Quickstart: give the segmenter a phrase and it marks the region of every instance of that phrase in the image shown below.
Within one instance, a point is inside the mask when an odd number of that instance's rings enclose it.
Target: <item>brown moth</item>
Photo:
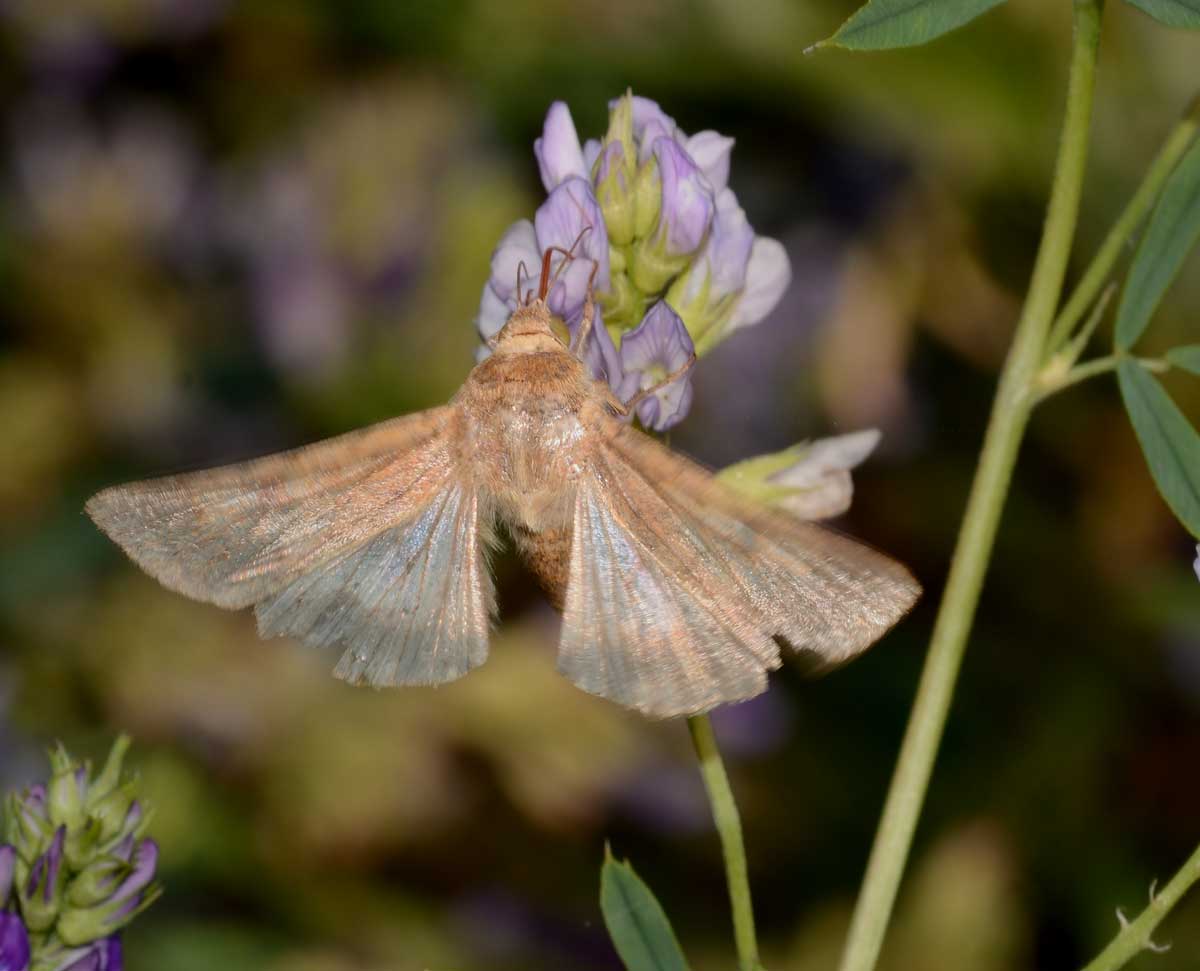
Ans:
[[[871,645],[913,605],[920,587],[901,564],[838,534],[743,498],[699,466],[630,426],[627,417],[641,397],[682,376],[679,372],[624,404],[584,366],[581,355],[595,314],[590,301],[571,346],[558,337],[546,301],[552,252],[546,251],[537,299],[530,292],[492,343],[493,354],[477,365],[448,405],[392,420],[308,447],[236,465],[109,488],[86,503],[89,515],[137,564],[173,591],[232,610],[254,605],[261,636],[293,636],[310,645],[343,647],[337,677],[374,686],[431,685],[455,680],[485,661],[495,601],[485,556],[497,520],[506,524],[520,551],[563,614],[558,667],[579,688],[657,718],[693,714],[757,695],[781,660],[777,637],[829,664],[846,660]]]

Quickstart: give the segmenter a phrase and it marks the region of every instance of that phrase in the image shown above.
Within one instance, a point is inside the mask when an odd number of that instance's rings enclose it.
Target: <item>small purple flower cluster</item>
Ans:
[[[135,796],[136,782],[122,779],[122,762],[130,740],[119,738],[101,772],[93,779],[87,766],[76,763],[61,747],[50,756],[53,773],[50,783],[35,785],[7,800],[5,842],[0,847],[0,971],[122,971],[123,961],[119,931],[158,898],[161,891],[154,880],[158,857],[157,843],[144,837],[149,815]]]
[[[610,103],[609,127],[605,137],[581,143],[566,104],[554,102],[533,149],[548,196],[531,221],[519,221],[506,232],[493,255],[490,278],[483,291],[477,325],[484,340],[496,335],[523,298],[517,273],[540,266],[542,253],[553,246],[573,252],[576,258],[559,268],[546,302],[572,333],[579,327],[590,279],[598,305],[594,337],[584,355],[596,378],[606,380],[622,401],[656,385],[685,365],[694,353],[702,355],[738,328],[757,323],[774,308],[790,280],[790,265],[780,243],[754,234],[728,183],[733,140],[710,130],[687,136],[655,102],[628,94]],[[692,398],[691,377],[687,374],[641,400],[636,415],[645,426],[662,432],[686,417]]]

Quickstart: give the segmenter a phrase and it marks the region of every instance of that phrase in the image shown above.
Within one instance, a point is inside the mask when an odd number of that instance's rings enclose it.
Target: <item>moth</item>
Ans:
[[[102,491],[86,504],[88,514],[139,566],[171,590],[227,609],[254,607],[260,636],[291,636],[313,646],[339,646],[338,678],[371,686],[434,685],[455,680],[485,661],[496,602],[486,556],[503,522],[526,562],[563,614],[557,668],[579,688],[655,718],[688,715],[759,694],[780,661],[780,640],[831,665],[868,648],[913,605],[920,587],[901,564],[840,534],[744,498],[701,467],[633,427],[628,419],[639,398],[680,377],[681,371],[623,403],[582,362],[595,314],[590,295],[574,340],[560,339],[545,297],[553,283],[548,249],[536,297],[531,288],[450,403],[292,451],[218,469],[123,485]]]

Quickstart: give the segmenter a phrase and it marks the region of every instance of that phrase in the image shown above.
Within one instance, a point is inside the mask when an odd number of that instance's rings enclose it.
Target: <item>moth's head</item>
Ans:
[[[494,352],[527,353],[558,349],[569,346],[570,336],[565,322],[551,311],[547,302],[548,295],[562,271],[575,257],[574,250],[582,238],[582,233],[570,250],[549,246],[543,254],[538,290],[524,290],[522,277],[526,272],[523,262],[518,265],[516,290],[519,304],[503,327],[490,344]],[[558,267],[553,269],[553,257],[557,252],[564,256]]]
[[[553,313],[543,299],[539,298],[517,308],[494,339],[493,350],[496,354],[511,353],[533,353],[550,350],[560,350],[568,345],[569,333],[563,320]]]

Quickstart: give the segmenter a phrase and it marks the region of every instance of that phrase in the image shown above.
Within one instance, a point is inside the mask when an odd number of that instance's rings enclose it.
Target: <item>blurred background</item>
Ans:
[[[411,3],[391,0],[6,0],[0,7],[0,416],[0,784],[12,788],[44,774],[43,749],[56,738],[95,758],[125,729],[157,815],[167,896],[125,935],[132,970],[618,969],[596,903],[604,840],[630,859],[660,896],[697,971],[733,966],[720,853],[682,722],[650,723],[579,692],[553,672],[557,619],[511,555],[496,561],[502,618],[488,665],[452,687],[371,693],[332,680],[333,658],[255,636],[252,617],[188,602],[139,575],[80,513],[91,492],[117,482],[255,456],[444,401],[473,364],[475,308],[498,235],[542,200],[531,146],[550,100],[567,99],[583,137],[603,132],[607,100],[627,88],[659,100],[687,132],[711,127],[737,137],[731,182],[756,229],[785,241],[796,279],[775,314],[706,357],[696,375],[697,405],[672,442],[713,466],[813,437],[877,425],[884,445],[857,475],[856,504],[841,526],[910,563],[929,591],[915,614],[858,662],[817,681],[786,665],[765,696],[717,716],[744,819],[766,963],[774,971],[834,967],[910,703],[998,370],[1035,252],[1063,98],[1071,3],[1017,0],[927,49],[870,56],[801,54],[857,6],[850,0],[613,0]],[[886,969],[1057,969],[1078,966],[1115,932],[1114,906],[1136,910],[1200,838],[1200,598],[1191,545],[1156,494],[1110,381],[1094,380],[1047,405],[1030,430],[887,952]],[[1200,81],[1200,36],[1164,30],[1123,3],[1109,3],[1077,273]],[[1196,339],[1200,266],[1193,258],[1150,336],[1150,349]],[[1154,968],[1193,969],[1200,946],[1200,894],[1163,928],[1176,945]],[[1200,410],[1200,382],[1168,382],[1185,413]]]

